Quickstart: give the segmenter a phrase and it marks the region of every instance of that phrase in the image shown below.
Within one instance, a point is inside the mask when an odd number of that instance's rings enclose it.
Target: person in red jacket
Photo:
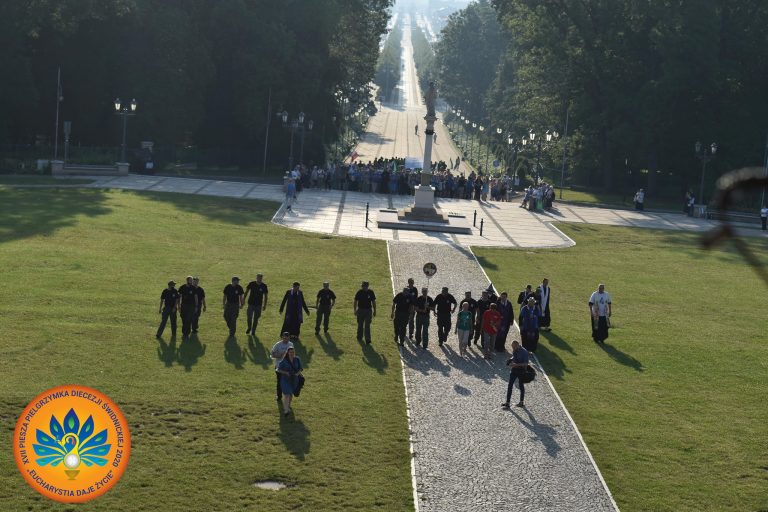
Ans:
[[[483,350],[486,359],[492,359],[495,345],[495,339],[498,331],[502,316],[497,310],[497,306],[496,303],[492,303],[487,311],[483,312],[482,323],[482,328]]]

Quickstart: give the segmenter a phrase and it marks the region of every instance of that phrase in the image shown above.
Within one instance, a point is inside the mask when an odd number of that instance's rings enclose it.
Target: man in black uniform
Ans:
[[[302,309],[309,317],[310,313],[301,291],[299,282],[294,282],[292,288],[286,291],[279,309],[281,315],[285,309],[285,317],[281,332],[289,332],[291,336],[299,337],[300,333],[300,329],[303,322],[303,318]]]
[[[161,321],[156,334],[156,338],[160,339],[165,328],[168,318],[171,322],[172,336],[176,337],[177,323],[177,313],[179,301],[179,293],[175,288],[175,281],[169,281],[166,288],[161,293],[159,314],[161,314]]]
[[[409,317],[414,310],[414,300],[408,287],[405,287],[402,292],[397,294],[393,299],[391,317],[394,321],[394,328],[395,340],[403,347],[406,331],[406,327]]]
[[[244,290],[239,284],[239,277],[232,277],[231,283],[226,286],[223,291],[223,298],[224,318],[229,329],[229,333],[230,337],[234,336],[236,332],[237,319],[239,315],[239,311],[242,307],[244,303]]]
[[[187,276],[186,283],[179,288],[181,317],[182,321],[182,334],[183,339],[189,337],[198,303],[198,299],[197,292],[194,286],[192,276]]]
[[[370,326],[372,318],[376,316],[376,298],[374,292],[369,289],[369,284],[366,280],[361,283],[361,288],[356,294],[354,298],[353,309],[355,315],[357,319],[357,338],[358,342],[362,342],[364,336],[367,345],[371,343],[371,339]]]
[[[491,302],[488,290],[482,290],[481,298],[477,301],[476,310],[474,332],[473,338],[475,345],[479,345],[482,332],[482,319],[483,315],[490,307]]]
[[[199,328],[199,319],[202,312],[206,311],[205,292],[203,288],[199,284],[199,277],[194,277],[193,282],[197,295],[198,301],[196,307],[195,315],[193,319],[192,328],[192,332],[197,332]]]
[[[439,346],[442,346],[447,340],[451,327],[451,316],[454,312],[457,305],[457,301],[449,292],[447,287],[443,287],[441,293],[434,300],[437,318],[438,334],[438,338]]]
[[[468,340],[468,345],[471,345],[476,318],[477,302],[471,295],[471,291],[467,291],[464,298],[459,304],[458,308],[461,311],[465,302],[469,305],[469,310],[472,315],[471,319],[470,332]]]
[[[323,320],[323,327],[324,333],[327,333],[329,329],[329,317],[332,309],[335,305],[336,297],[334,293],[329,287],[329,282],[323,282],[323,288],[318,292],[316,300],[316,317],[315,334],[319,334],[321,319]]]
[[[415,308],[412,308],[408,318],[408,337],[412,342],[413,340],[415,325]],[[418,289],[415,287],[413,278],[408,278],[408,284],[407,289],[411,296],[412,301],[414,305],[416,300],[418,296]]]
[[[415,300],[416,322],[416,329],[415,333],[416,341],[416,345],[420,345],[423,341],[423,348],[427,349],[428,343],[428,333],[430,321],[430,313],[434,311],[434,301],[428,294],[428,290],[425,286],[422,290],[422,294]]]
[[[247,315],[247,334],[254,334],[261,314],[266,309],[268,294],[268,287],[263,281],[263,274],[256,274],[256,280],[248,283],[245,293],[245,298],[248,302]]]

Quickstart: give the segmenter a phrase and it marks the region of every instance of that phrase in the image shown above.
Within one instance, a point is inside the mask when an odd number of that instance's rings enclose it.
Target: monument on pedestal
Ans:
[[[415,200],[413,206],[398,210],[380,210],[377,220],[378,226],[382,228],[403,229],[460,233],[472,233],[465,216],[455,215],[446,215],[435,206],[434,199],[435,189],[430,185],[432,173],[432,164],[431,157],[434,134],[434,124],[437,119],[435,109],[437,94],[434,82],[430,82],[425,98],[427,113],[424,118],[427,124],[425,131],[424,156],[421,173],[421,181],[419,186],[415,187]]]

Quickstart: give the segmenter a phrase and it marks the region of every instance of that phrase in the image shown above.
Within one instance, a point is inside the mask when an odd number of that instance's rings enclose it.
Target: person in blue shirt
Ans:
[[[280,385],[284,408],[284,415],[287,416],[293,412],[291,408],[292,399],[299,386],[299,378],[303,369],[300,358],[295,355],[295,349],[292,343],[290,343],[283,359],[279,364],[277,370],[280,375]]]
[[[539,338],[539,332],[541,312],[539,306],[536,302],[535,297],[531,296],[527,300],[527,304],[521,308],[519,319],[519,325],[522,342],[526,350],[532,352],[536,352]]]
[[[519,381],[520,397],[520,401],[515,405],[518,407],[524,407],[525,390],[524,383],[522,378],[529,363],[529,354],[527,350],[521,346],[517,339],[512,342],[513,351],[512,356],[507,363],[511,370],[509,382],[506,397],[506,401],[502,404],[502,408],[507,409],[510,407],[510,401],[515,381]]]

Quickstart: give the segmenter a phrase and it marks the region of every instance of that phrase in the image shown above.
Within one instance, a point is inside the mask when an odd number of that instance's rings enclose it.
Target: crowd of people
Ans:
[[[402,291],[394,295],[390,315],[393,325],[395,342],[403,347],[407,341],[425,350],[429,347],[431,318],[435,318],[437,344],[442,347],[447,342],[452,331],[457,336],[460,357],[468,357],[468,347],[474,345],[480,348],[485,359],[494,360],[494,353],[507,352],[506,343],[511,328],[517,320],[521,341],[512,341],[512,357],[506,362],[511,371],[506,400],[502,405],[508,408],[515,381],[519,382],[520,400],[517,405],[524,407],[526,374],[529,370],[529,354],[537,351],[540,331],[551,331],[552,290],[546,277],[535,289],[530,283],[517,295],[518,315],[507,291],[497,293],[492,284],[482,291],[476,300],[469,289],[459,302],[445,286],[433,298],[427,287],[417,288],[412,277]],[[304,382],[302,362],[294,351],[305,319],[311,314],[299,282],[295,282],[284,294],[279,307],[280,314],[284,315],[280,340],[272,347],[271,354],[275,364],[277,402],[282,402],[284,415],[292,414],[292,398],[299,395]],[[177,333],[177,312],[181,315],[183,340],[199,330],[199,318],[207,308],[205,292],[198,277],[188,276],[185,283],[177,291],[174,280],[161,292],[159,313],[162,317],[155,336],[160,340],[169,320],[173,337]],[[261,273],[243,288],[237,275],[223,288],[222,299],[223,316],[231,337],[235,336],[240,310],[246,307],[247,326],[246,334],[255,335],[262,312],[267,309],[269,291]],[[365,280],[356,293],[352,302],[357,325],[357,342],[368,344],[372,343],[371,322],[376,316],[376,295]],[[588,300],[593,341],[603,344],[608,337],[612,308],[610,296],[602,283]],[[317,293],[314,307],[316,311],[315,334],[319,335],[321,327],[327,335],[330,325],[330,317],[338,299],[327,281]]]
[[[333,189],[393,195],[413,195],[415,187],[421,183],[421,170],[407,167],[404,159],[388,159],[380,158],[366,163],[354,162],[341,164],[330,163],[325,166],[310,166],[298,165],[284,177],[287,189],[289,182],[295,194],[305,189]],[[507,173],[499,173],[492,175],[482,170],[472,171],[468,175],[459,172],[460,156],[456,161],[452,160],[448,163],[441,161],[432,163],[430,183],[435,189],[435,197],[484,201],[509,201],[520,183],[518,176],[511,176]]]

